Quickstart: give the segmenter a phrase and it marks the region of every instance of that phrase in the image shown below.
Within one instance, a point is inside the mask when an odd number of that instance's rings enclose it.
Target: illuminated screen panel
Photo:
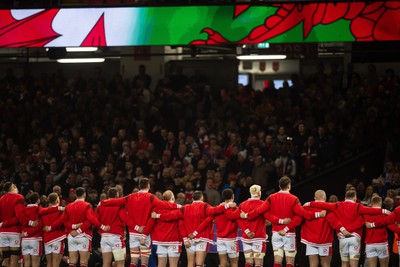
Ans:
[[[175,7],[67,8],[44,10],[0,10],[0,47],[26,47],[91,46],[179,45],[196,44],[219,44],[223,43],[250,44],[266,42],[272,43],[303,42],[336,42],[400,40],[400,1],[364,3],[360,2],[342,3],[292,3],[263,6],[238,5],[234,6],[189,6]]]

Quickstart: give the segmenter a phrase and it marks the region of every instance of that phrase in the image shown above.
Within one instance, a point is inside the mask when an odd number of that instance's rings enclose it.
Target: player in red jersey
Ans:
[[[379,267],[387,267],[389,263],[389,255],[388,236],[387,232],[386,227],[378,227],[376,228],[366,228],[365,242],[366,246],[365,248],[366,256],[368,260],[368,267],[376,267],[379,258]],[[372,222],[386,218],[387,216],[383,214],[377,215],[364,215],[364,220],[368,222]],[[371,207],[378,209],[382,207],[382,198],[378,196],[374,196],[371,200]]]
[[[264,213],[256,217],[252,220],[238,220],[241,222],[242,234],[241,238],[243,246],[244,254],[246,263],[245,267],[249,267],[254,265],[258,267],[263,265],[263,261],[266,251],[266,242],[267,238],[266,229],[266,224],[272,222],[279,223],[279,220],[282,224],[286,224],[290,222],[290,219],[288,218],[280,220],[273,216],[268,213]],[[252,185],[249,190],[251,197],[247,200],[241,203],[239,207],[240,210],[245,213],[248,213],[254,210],[263,205],[264,201],[260,200],[261,196],[261,186],[257,185]]]
[[[99,229],[99,233],[101,236],[101,246],[103,261],[103,267],[111,267],[113,256],[117,267],[123,267],[125,263],[126,250],[125,247],[124,237],[125,223],[130,227],[135,227],[134,223],[128,216],[125,209],[118,206],[103,206],[99,205],[97,208],[96,213],[98,219],[101,224],[110,226],[110,230],[105,230]],[[110,199],[119,198],[119,192],[117,188],[113,187],[108,190],[108,198]]]
[[[238,242],[238,221],[240,218],[240,209],[227,209],[221,214],[215,216],[215,222],[217,229],[217,250],[219,255],[220,263],[221,267],[228,267],[228,258],[229,260],[229,266],[234,267],[238,266],[239,249]],[[225,189],[222,193],[222,198],[225,200],[224,204],[234,203],[234,192],[230,189]]]
[[[140,258],[142,267],[147,267],[149,257],[151,254],[151,242],[150,235],[146,236],[146,240],[142,240],[144,236],[143,231],[150,217],[152,210],[154,207],[170,209],[175,209],[179,206],[177,204],[171,205],[168,203],[160,200],[152,194],[149,193],[150,187],[149,179],[145,178],[141,178],[139,181],[139,192],[133,193],[123,198],[105,200],[101,202],[101,206],[123,206],[125,205],[128,216],[133,220],[135,227],[129,227],[129,241],[131,257],[131,262],[130,267],[136,267]]]
[[[251,220],[260,214],[264,214],[265,212],[269,212],[277,218],[292,218],[296,215],[304,217],[307,219],[312,219],[314,218],[325,217],[326,211],[313,213],[314,212],[307,211],[302,207],[298,198],[290,193],[291,185],[291,179],[285,175],[279,181],[280,191],[269,196],[260,207],[246,214],[242,214],[242,217],[247,218]],[[285,256],[287,267],[293,267],[296,253],[297,254],[295,230],[294,228],[290,228],[280,223],[272,222],[272,243],[274,254],[274,267],[279,267],[282,265],[283,257]],[[280,233],[284,232],[284,237]]]
[[[21,228],[19,224],[19,217],[23,211],[25,202],[23,196],[18,193],[18,189],[15,184],[10,182],[6,182],[4,186],[4,191],[7,193],[0,198],[0,248],[3,254],[3,265],[8,265],[11,267],[17,267],[21,252],[20,251],[20,247],[21,245],[20,240]]]
[[[145,228],[144,233],[145,236],[151,234],[153,244],[157,245],[158,267],[163,267],[167,266],[167,261],[169,261],[169,267],[177,267],[181,250],[182,244],[182,235],[185,233],[181,233],[180,230],[183,229],[182,220],[176,221],[177,220],[170,221],[156,220],[153,218],[151,218]],[[175,199],[173,192],[168,190],[163,193],[163,200],[169,203],[172,207],[176,206],[174,205]],[[171,209],[158,208],[154,208],[153,211],[158,214],[162,214],[171,211]]]
[[[398,235],[400,235],[400,207],[396,207],[394,211],[388,216],[384,218],[379,218],[377,221],[375,218],[371,218],[371,221],[367,221],[366,224],[367,229],[374,228],[379,228],[384,226],[387,225],[387,229],[388,228],[394,233]],[[400,242],[398,239],[397,241],[398,253],[395,254],[400,254]],[[392,246],[395,247],[395,245]]]
[[[47,267],[59,267],[64,251],[64,239],[66,238],[65,231],[63,227],[61,227],[54,231],[50,232],[44,232],[43,237],[45,253],[46,257]],[[40,209],[39,214],[41,217],[42,225],[50,225],[59,218],[62,214],[64,208],[59,206],[60,202],[59,197],[57,193],[50,193],[48,198],[50,205],[49,207]]]
[[[327,267],[331,266],[333,235],[333,229],[337,230],[342,229],[346,236],[350,234],[346,230],[342,228],[343,226],[334,213],[330,211],[325,218],[320,218],[313,220],[306,220],[302,223],[301,232],[301,242],[306,245],[306,255],[309,259],[309,263],[310,267],[317,267],[320,265],[323,267]],[[317,190],[314,195],[314,200],[317,202],[326,202],[326,193],[322,190]],[[314,212],[320,212],[320,209],[307,206],[305,209]],[[295,219],[287,226],[292,227],[292,223],[294,223]]]
[[[355,190],[347,190],[345,197],[345,201],[335,203],[317,202],[311,202],[304,204],[307,206],[324,209],[335,212],[335,214],[346,227],[362,220],[362,214],[376,215],[382,214],[389,214],[388,210],[366,207],[361,204],[356,203],[357,196]],[[343,267],[348,266],[354,267],[358,266],[360,252],[362,229],[362,225],[351,232],[351,237],[346,237],[343,232],[338,233],[340,252]],[[340,230],[345,230],[345,227]]]
[[[68,243],[69,257],[69,267],[76,267],[79,258],[80,267],[87,267],[90,255],[92,234],[91,226],[93,225],[102,230],[110,230],[109,226],[102,225],[97,219],[90,203],[85,201],[86,195],[86,191],[83,187],[76,188],[76,195],[77,199],[73,202],[67,205],[63,214],[60,218],[51,224],[51,226],[45,226],[45,231],[50,231],[55,230],[61,226],[64,225],[66,229]]]
[[[203,221],[207,219],[208,216],[213,216],[222,213],[225,209],[237,207],[235,203],[231,203],[217,206],[218,207],[212,207],[208,204],[203,202],[203,195],[201,191],[195,191],[193,194],[193,203],[185,206],[178,210],[177,210],[162,214],[153,213],[152,218],[159,218],[165,221],[183,219],[183,223],[184,227],[181,231],[184,237],[183,239],[186,248],[188,264],[189,267],[198,267],[203,266],[205,257],[207,252],[208,244],[213,242],[213,235],[212,224],[211,220],[203,230],[196,234],[196,230]],[[195,233],[196,235],[193,240],[189,240],[188,233]]]
[[[22,236],[21,245],[23,258],[24,262],[24,266],[29,267],[40,267],[40,258],[42,255],[42,243],[43,239],[42,236],[43,234],[42,229],[43,227],[41,221],[39,221],[39,209],[40,197],[38,193],[34,192],[29,197],[29,204],[25,207],[20,216],[20,222],[22,227],[21,238]]]
[[[209,217],[201,223],[194,233],[189,234],[189,238],[194,239],[200,231],[201,232],[214,220],[216,224],[217,228],[217,249],[219,256],[220,262],[219,266],[224,267],[228,266],[228,258],[229,260],[229,266],[238,267],[238,258],[239,254],[238,249],[238,225],[240,217],[240,210],[235,208],[236,209],[227,209],[222,213],[215,216],[211,216]],[[228,204],[234,202],[234,192],[230,189],[225,189],[222,193],[222,198],[226,201],[222,204]]]

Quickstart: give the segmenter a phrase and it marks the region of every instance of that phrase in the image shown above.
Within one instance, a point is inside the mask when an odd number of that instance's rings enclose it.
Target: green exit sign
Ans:
[[[265,48],[269,48],[270,44],[269,46],[269,43],[263,42],[265,43],[261,43],[257,44],[257,48],[264,49]]]

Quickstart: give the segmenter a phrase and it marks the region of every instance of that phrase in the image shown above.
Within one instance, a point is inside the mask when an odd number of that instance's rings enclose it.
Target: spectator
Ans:
[[[144,65],[139,65],[138,69],[138,73],[133,79],[133,84],[134,88],[136,86],[138,81],[140,80],[142,81],[145,88],[149,89],[151,84],[152,79],[151,76],[146,73],[146,66]]]
[[[394,206],[394,202],[393,198],[387,197],[384,200],[383,207],[384,205],[384,208],[392,212],[393,211],[395,207]]]
[[[339,201],[337,196],[335,195],[330,195],[329,199],[328,200],[329,203],[337,203]]]
[[[314,169],[318,167],[318,160],[319,160],[317,148],[315,144],[315,140],[313,136],[309,136],[305,145],[300,155],[302,159],[302,170],[306,172],[310,170]]]
[[[277,173],[278,177],[287,176],[292,178],[295,177],[296,173],[296,162],[288,155],[288,151],[284,148],[282,148],[282,151],[280,157],[275,160],[275,166],[277,170]]]
[[[220,204],[221,203],[221,199],[220,194],[219,192],[215,190],[214,185],[214,180],[211,178],[207,179],[207,180],[204,193],[207,195],[208,203],[212,206],[216,206]]]
[[[372,196],[374,192],[374,190],[372,186],[368,186],[365,191],[364,197],[362,201],[361,200],[361,204],[365,205],[366,206],[370,206],[372,198]]]
[[[252,170],[252,176],[254,180],[254,183],[261,186],[261,191],[264,192],[267,188],[269,184],[268,183],[268,170],[266,165],[263,161],[262,157],[260,156],[258,156],[254,158],[254,164]]]

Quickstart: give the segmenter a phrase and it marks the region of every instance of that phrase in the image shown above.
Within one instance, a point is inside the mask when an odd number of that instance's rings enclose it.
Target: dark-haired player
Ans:
[[[91,229],[92,225],[103,230],[108,230],[109,226],[102,225],[97,219],[92,208],[91,204],[85,201],[86,195],[86,190],[82,187],[76,188],[76,195],[77,199],[73,202],[67,205],[63,214],[60,218],[49,226],[45,226],[45,231],[51,231],[56,229],[64,224],[67,233],[69,256],[69,267],[76,267],[79,259],[80,267],[87,267],[90,255],[91,247],[92,231]]]
[[[64,226],[59,228],[50,232],[44,232],[43,236],[44,248],[46,257],[47,267],[59,267],[64,251],[64,239],[66,238]],[[40,209],[39,213],[43,225],[50,225],[58,219],[62,214],[64,208],[59,206],[60,202],[60,199],[57,193],[49,193],[48,200],[50,205],[49,207]]]
[[[107,230],[99,229],[99,233],[101,236],[101,247],[103,259],[103,267],[111,267],[113,256],[117,267],[123,267],[125,263],[126,252],[124,238],[125,223],[129,225],[130,227],[134,227],[133,222],[127,215],[125,208],[122,208],[118,206],[104,206],[100,205],[97,207],[96,214],[100,223],[104,225],[109,225],[111,229]],[[108,190],[108,199],[112,199],[119,198],[119,192],[117,188],[113,187]]]
[[[361,239],[363,224],[362,224],[350,233],[351,237],[346,237],[343,233],[348,225],[353,225],[359,221],[363,221],[362,215],[365,214],[372,215],[387,214],[391,213],[386,210],[379,208],[374,208],[366,207],[361,204],[356,203],[357,197],[355,190],[348,190],[345,195],[345,201],[335,203],[317,202],[309,202],[304,205],[324,209],[335,212],[335,214],[344,226],[341,233],[339,233],[339,245],[342,262],[342,267],[349,266],[354,267],[358,266],[360,254]]]
[[[184,229],[182,229],[184,237],[184,243],[186,248],[188,264],[189,267],[198,267],[203,266],[205,257],[207,253],[208,244],[213,242],[212,220],[208,220],[206,225],[198,234],[195,230],[206,220],[208,216],[214,216],[221,213],[226,209],[236,207],[235,203],[229,203],[215,207],[212,207],[208,204],[203,202],[204,199],[201,191],[195,191],[193,194],[193,204],[186,205],[178,210],[172,211],[168,213],[160,214],[153,213],[152,218],[158,218],[165,221],[183,219],[183,223]],[[194,233],[196,236],[192,236],[192,240],[188,240],[188,233]]]
[[[42,255],[42,250],[43,232],[42,230],[43,226],[39,218],[39,211],[40,197],[38,193],[35,192],[30,195],[28,200],[29,202],[22,212],[20,216],[20,220],[22,228],[21,236],[22,238],[21,243],[22,253],[24,261],[24,266],[31,267],[40,267],[40,258]]]
[[[10,267],[17,267],[20,256],[20,247],[21,245],[20,240],[21,228],[19,222],[19,217],[23,211],[25,202],[23,196],[18,193],[18,189],[15,184],[10,182],[6,182],[3,188],[6,193],[0,199],[0,247],[3,254],[3,264],[7,266],[8,262]]]
[[[159,199],[149,192],[150,188],[150,183],[148,178],[141,178],[139,181],[139,191],[131,194],[123,198],[105,200],[101,202],[102,206],[125,206],[128,216],[133,220],[135,227],[129,226],[129,241],[131,257],[131,262],[130,267],[136,267],[140,256],[141,262],[141,266],[146,267],[148,266],[148,260],[151,253],[151,242],[150,235],[146,236],[142,233],[150,217],[152,209],[155,207],[164,208],[171,208],[169,204]],[[175,203],[174,208],[178,207]]]

